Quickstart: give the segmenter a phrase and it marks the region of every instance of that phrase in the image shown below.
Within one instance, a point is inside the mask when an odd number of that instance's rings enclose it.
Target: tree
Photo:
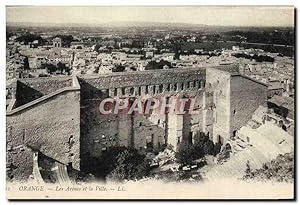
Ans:
[[[125,150],[119,153],[115,159],[115,163],[114,168],[108,176],[108,178],[118,181],[122,181],[126,179],[129,180],[135,179],[139,179],[143,177],[148,175],[150,170],[150,164],[148,160],[145,160],[145,156],[138,153],[138,151],[134,149],[125,149]]]
[[[213,155],[214,153],[214,143],[210,140],[208,139],[204,142],[203,147],[203,153],[206,155]]]
[[[112,72],[124,72],[125,71],[125,67],[119,64],[120,65],[116,65],[112,70]]]
[[[71,42],[75,40],[74,39],[72,35],[57,35],[53,37],[55,38],[57,37],[62,39],[62,46],[65,47],[69,47],[71,46]]]
[[[191,164],[193,160],[194,153],[194,149],[193,145],[186,142],[182,142],[179,146],[177,152],[175,153],[175,157],[178,163],[183,164],[181,165],[187,164]]]
[[[52,73],[56,72],[57,68],[54,64],[47,63],[43,63],[42,65],[41,63],[41,68],[44,69],[48,70],[47,71],[47,73],[53,74]]]
[[[160,62],[152,61],[151,61],[146,65],[145,70],[149,70],[164,69],[162,68],[166,65],[170,68],[172,68],[172,66],[170,62],[163,60],[158,61]]]
[[[24,34],[23,34],[20,36],[16,38],[16,41],[20,42],[24,42],[25,46],[26,45],[30,42],[30,43],[34,41],[34,40],[38,40],[40,45],[41,44],[43,44],[41,43],[46,41],[39,35],[34,34],[30,33],[26,33]]]
[[[201,135],[195,136],[194,145],[195,154],[195,158],[200,158],[204,156],[205,155],[210,155],[215,154],[215,147],[214,143],[210,140],[208,136],[205,136],[204,132],[199,134]]]
[[[52,74],[56,72],[56,71],[60,71],[60,73],[63,73],[64,71],[69,73],[70,71],[69,67],[68,67],[63,63],[59,62],[58,64],[57,62],[57,65],[50,63],[45,63],[41,64],[41,69],[46,69],[48,73]]]
[[[66,66],[66,64],[59,62],[57,65],[57,71],[58,69],[61,73],[66,72],[68,72],[68,75],[70,70],[69,67]]]

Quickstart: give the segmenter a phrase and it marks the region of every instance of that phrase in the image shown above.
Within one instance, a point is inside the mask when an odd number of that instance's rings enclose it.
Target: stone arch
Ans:
[[[226,142],[224,146],[224,149],[230,152],[232,152],[232,144],[230,142]]]

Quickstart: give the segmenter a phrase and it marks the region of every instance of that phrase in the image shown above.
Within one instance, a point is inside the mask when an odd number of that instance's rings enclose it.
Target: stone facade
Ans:
[[[247,77],[234,72],[227,72],[212,68],[208,68],[206,73],[207,87],[207,91],[213,90],[213,115],[214,120],[213,127],[213,141],[223,143],[230,138],[235,137],[235,133],[251,119],[252,115],[259,105],[265,105],[267,98],[267,85]]]
[[[38,150],[43,154],[78,170],[89,171],[89,163],[91,159],[101,157],[102,153],[115,146],[123,146],[132,147],[142,152],[150,151],[157,152],[169,144],[175,149],[180,142],[185,141],[193,143],[195,136],[201,132],[207,133],[214,142],[218,142],[218,136],[222,136],[223,141],[229,139],[233,132],[243,126],[256,108],[263,103],[266,97],[266,86],[240,75],[234,74],[232,66],[223,67],[174,70],[150,71],[115,74],[104,76],[85,76],[62,78],[28,79],[23,82],[16,82],[22,85],[17,88],[16,97],[13,101],[12,105],[8,106],[7,119],[8,164],[13,165],[15,174],[13,175],[15,179],[24,179],[29,176],[32,171],[32,152]],[[129,97],[133,99],[140,98],[145,104],[150,97],[158,98],[165,97],[169,99],[195,98],[194,113],[177,114],[172,112],[145,114],[135,113],[128,115],[126,111],[115,114],[101,114],[99,110],[100,102],[109,97],[113,98],[118,97],[122,98]],[[40,94],[33,98],[31,92]],[[24,147],[23,151],[19,150],[20,145]]]

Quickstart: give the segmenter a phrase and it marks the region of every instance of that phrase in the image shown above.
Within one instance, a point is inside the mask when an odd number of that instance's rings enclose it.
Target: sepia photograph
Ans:
[[[296,93],[295,60],[295,8],[291,6],[93,6],[18,6],[6,5],[6,197],[10,200],[193,200],[295,200],[295,97]]]

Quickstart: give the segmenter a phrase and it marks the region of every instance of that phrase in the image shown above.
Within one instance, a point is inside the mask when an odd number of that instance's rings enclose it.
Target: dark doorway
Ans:
[[[224,142],[223,143],[223,138],[219,135],[217,136],[218,142],[218,144],[219,142],[222,146]]]
[[[188,143],[192,144],[192,132],[189,132],[188,141]]]

